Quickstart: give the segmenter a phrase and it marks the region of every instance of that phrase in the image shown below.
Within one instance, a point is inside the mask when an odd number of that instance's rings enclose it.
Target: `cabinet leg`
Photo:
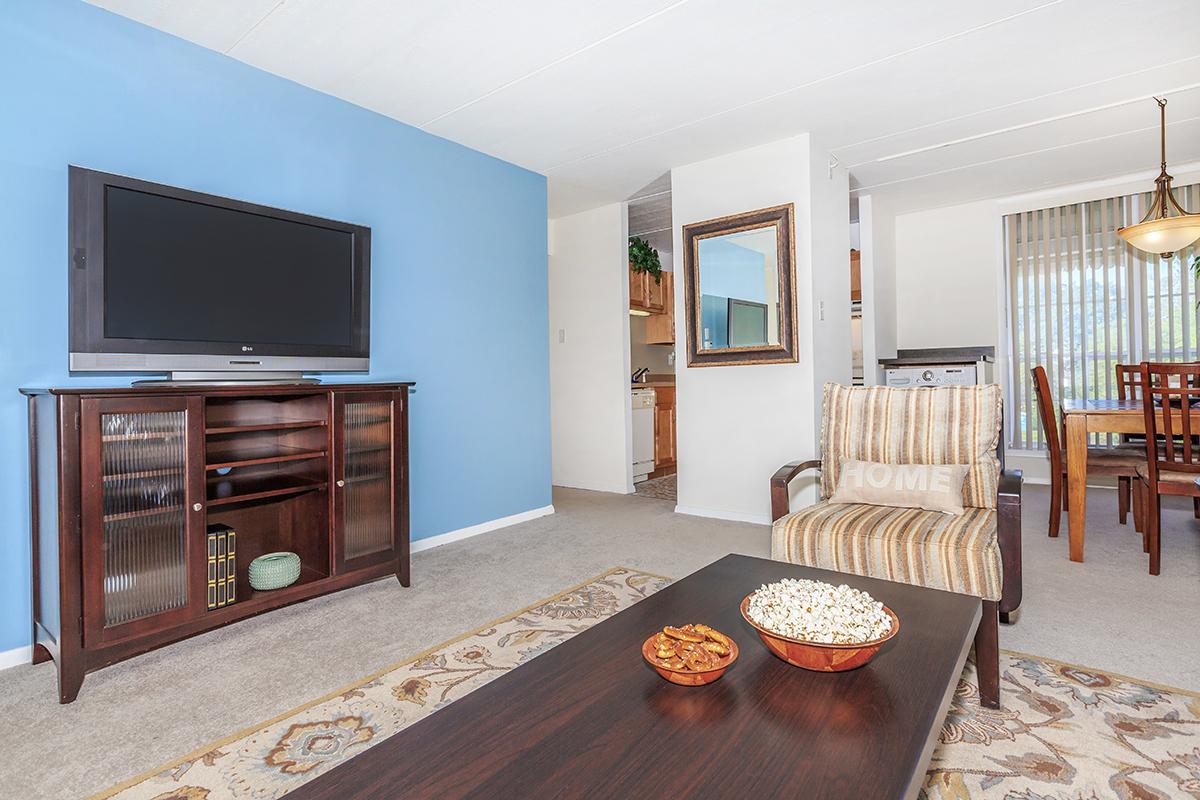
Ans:
[[[78,694],[85,676],[83,669],[78,667],[68,668],[60,664],[58,672],[58,679],[60,699],[60,704],[65,704],[73,702]]]
[[[52,654],[45,646],[39,643],[35,643],[33,646],[32,659],[32,664],[40,664],[52,660]]]
[[[410,587],[411,583],[410,576],[410,566],[408,560],[404,560],[398,565],[396,573],[399,583],[404,587]]]

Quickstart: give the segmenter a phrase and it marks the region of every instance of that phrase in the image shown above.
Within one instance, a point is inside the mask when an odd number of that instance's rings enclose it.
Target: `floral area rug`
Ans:
[[[149,774],[132,779],[94,797],[127,800],[267,800],[280,797],[495,678],[669,584],[671,579],[618,567],[544,601],[382,671],[273,720],[227,737]]]
[[[974,667],[968,664],[957,689],[928,772],[923,800],[1162,800],[1200,797],[1200,695],[1037,657],[1002,650],[1002,709],[994,711],[979,707]],[[671,583],[667,578],[618,567],[577,586],[271,720],[225,738],[172,763],[94,796],[124,800],[269,800],[280,797],[491,680]]]
[[[945,721],[921,797],[930,800],[1092,800],[1105,797],[1121,800],[1170,800],[1174,798],[1200,798],[1200,694],[1034,656],[1001,651],[1001,710],[988,710],[979,705],[973,665],[968,663]]]

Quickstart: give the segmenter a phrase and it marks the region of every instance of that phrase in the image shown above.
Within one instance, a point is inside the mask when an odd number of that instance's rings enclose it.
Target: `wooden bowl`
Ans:
[[[721,657],[718,667],[704,671],[676,670],[660,665],[655,657],[657,650],[654,641],[662,631],[657,631],[644,641],[642,648],[643,658],[665,679],[675,684],[686,686],[699,686],[708,684],[718,680],[738,657],[739,651],[737,644],[730,638],[729,642],[730,652],[727,656]]]
[[[763,628],[748,616],[747,609],[754,592],[743,599],[740,606],[741,615],[757,632],[764,643],[773,654],[790,664],[813,671],[832,672],[848,671],[859,667],[870,661],[885,643],[897,635],[900,628],[899,619],[891,609],[885,606],[884,610],[891,619],[892,627],[888,634],[878,639],[856,644],[836,644],[812,642],[786,637]]]

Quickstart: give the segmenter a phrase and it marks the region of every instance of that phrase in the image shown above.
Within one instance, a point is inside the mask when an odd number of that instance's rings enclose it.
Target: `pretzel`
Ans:
[[[730,648],[719,641],[707,641],[702,645],[706,650],[720,656],[724,656],[730,654]]]
[[[706,625],[688,624],[679,627],[667,626],[654,638],[655,654],[659,665],[673,670],[700,672],[717,669],[723,660],[732,653],[731,639]]]
[[[705,625],[698,625],[694,627],[697,632],[702,634],[707,638],[723,645],[728,648],[730,641],[727,636]]]
[[[701,643],[705,641],[704,635],[686,630],[682,628],[678,628],[671,626],[667,626],[663,628],[663,632],[666,636],[683,641],[697,643]]]

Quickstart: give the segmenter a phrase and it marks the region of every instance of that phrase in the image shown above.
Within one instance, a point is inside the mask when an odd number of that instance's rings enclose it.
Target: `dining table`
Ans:
[[[1066,400],[1060,404],[1065,432],[1069,542],[1069,557],[1071,561],[1084,562],[1088,439],[1090,434],[1146,434],[1144,405],[1141,398],[1124,400],[1110,399]],[[1191,430],[1200,430],[1200,407],[1189,412]]]

